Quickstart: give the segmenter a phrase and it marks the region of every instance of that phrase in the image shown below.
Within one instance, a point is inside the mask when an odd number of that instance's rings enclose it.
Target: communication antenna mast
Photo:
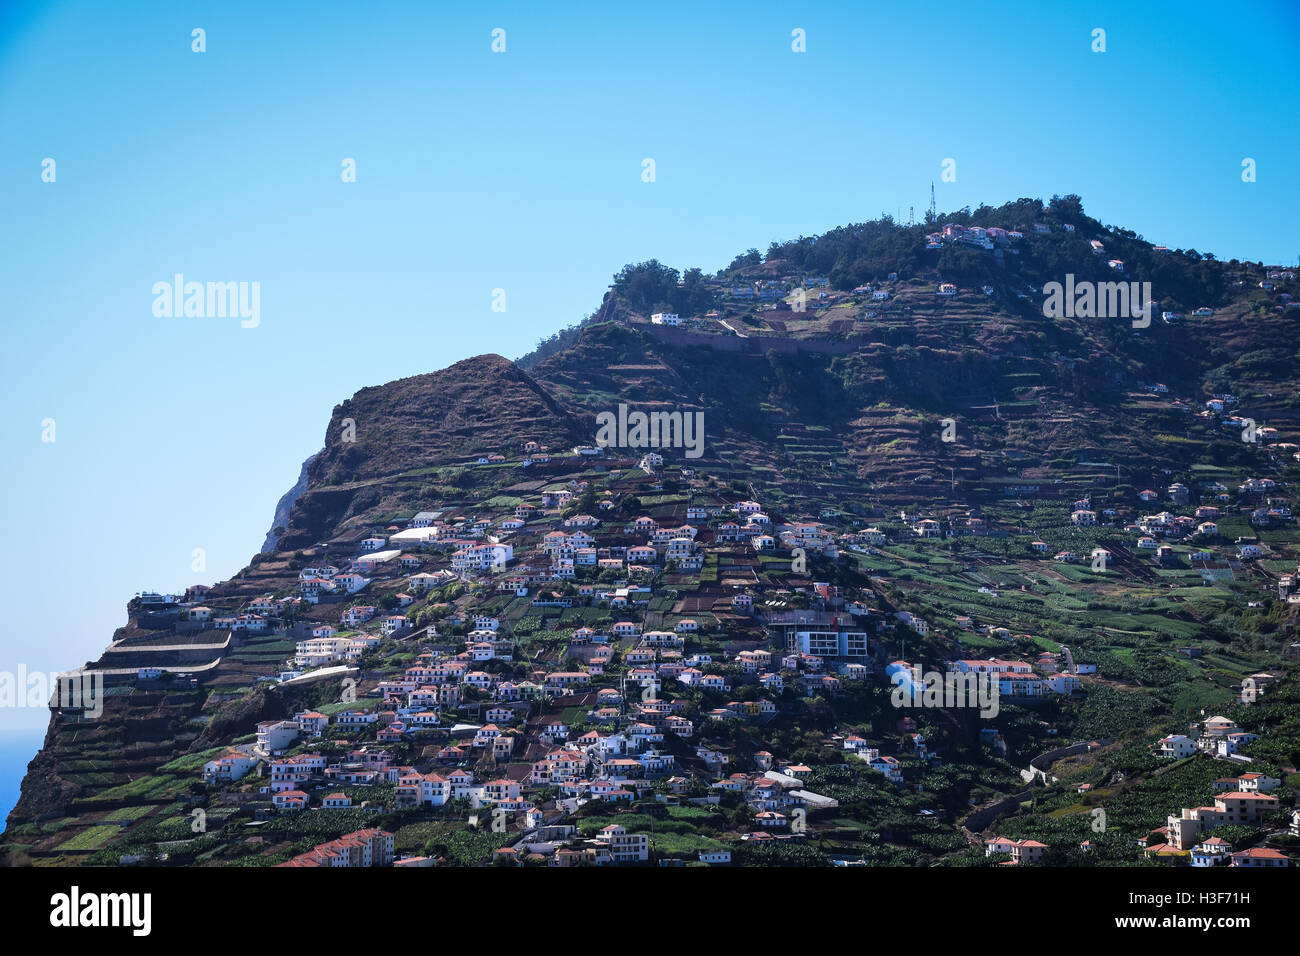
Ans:
[[[929,218],[932,223],[937,217],[936,210],[934,187],[933,180],[930,185],[931,197]]]

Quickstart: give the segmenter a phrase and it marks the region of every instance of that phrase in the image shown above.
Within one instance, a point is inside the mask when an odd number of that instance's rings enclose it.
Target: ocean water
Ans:
[[[0,822],[6,817],[18,800],[22,780],[28,764],[40,749],[44,739],[44,729],[0,733]]]

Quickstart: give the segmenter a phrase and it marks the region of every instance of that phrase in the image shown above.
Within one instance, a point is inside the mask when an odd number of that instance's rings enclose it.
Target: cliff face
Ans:
[[[334,409],[326,432],[325,447],[308,465],[306,490],[296,498],[279,549],[292,551],[326,539],[348,520],[387,502],[399,503],[441,477],[439,470],[482,454],[516,450],[528,439],[559,449],[590,438],[578,421],[527,373],[502,356],[492,354],[459,361],[443,370],[361,390]]]
[[[441,370],[361,390],[333,410],[323,451],[309,463],[309,486],[318,488],[388,477],[415,469],[461,460],[480,453],[514,450],[526,438],[553,444],[578,437],[574,424],[553,398],[525,372],[500,355],[490,354],[463,360]]]
[[[308,486],[309,467],[319,453],[306,458],[301,468],[297,481],[280,499],[276,506],[270,529],[260,550],[265,553],[274,551],[278,541],[288,524],[290,514],[294,505]]]

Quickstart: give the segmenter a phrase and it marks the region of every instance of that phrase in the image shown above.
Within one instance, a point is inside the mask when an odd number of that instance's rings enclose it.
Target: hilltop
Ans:
[[[305,491],[296,499],[279,548],[292,550],[337,534],[349,520],[408,499],[438,477],[438,465],[449,465],[485,452],[517,446],[532,438],[559,444],[580,440],[582,427],[524,371],[501,355],[482,355],[455,363],[444,370],[363,389],[332,411],[323,450],[309,461]]]

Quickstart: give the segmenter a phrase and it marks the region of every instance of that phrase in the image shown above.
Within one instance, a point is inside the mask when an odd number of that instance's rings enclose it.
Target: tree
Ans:
[[[762,257],[757,248],[751,248],[744,253],[735,257],[728,267],[726,271],[733,271],[746,268],[751,268],[760,265],[762,261]],[[773,242],[773,246],[777,245]]]
[[[613,291],[635,310],[648,313],[659,303],[667,301],[678,292],[678,271],[664,265],[657,260],[652,259],[641,263],[625,265],[614,277]]]

